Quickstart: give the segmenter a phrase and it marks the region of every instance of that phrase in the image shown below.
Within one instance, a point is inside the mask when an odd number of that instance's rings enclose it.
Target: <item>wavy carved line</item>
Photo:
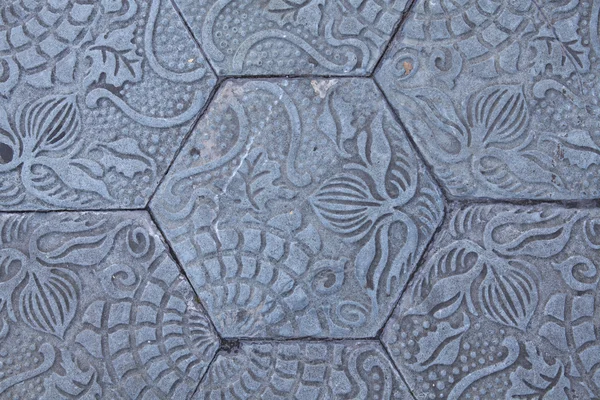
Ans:
[[[238,119],[239,129],[239,134],[238,139],[234,146],[222,157],[200,166],[191,168],[178,172],[173,175],[172,182],[176,182],[196,175],[214,170],[226,164],[234,159],[243,149],[249,137],[249,123],[244,108],[236,99],[232,97],[229,106],[235,112]]]
[[[161,78],[171,81],[182,83],[189,83],[199,80],[205,76],[206,72],[206,68],[199,68],[194,71],[179,73],[164,68],[159,62],[154,54],[153,41],[155,24],[158,16],[161,3],[161,0],[156,0],[152,2],[145,30],[144,42],[145,48],[145,55],[148,62],[153,71],[158,74]]]
[[[381,352],[371,348],[369,349],[354,351],[350,357],[348,363],[350,376],[355,379],[356,383],[359,385],[360,391],[356,396],[356,398],[368,398],[368,391],[367,382],[361,377],[358,368],[358,358],[366,353],[374,353],[373,355],[369,355],[363,362],[361,366],[365,372],[369,372],[377,368],[378,368],[384,373],[382,393],[381,398],[386,399],[391,398],[393,389],[392,387],[393,383],[390,366],[385,363],[386,358]]]
[[[11,387],[15,385],[37,376],[45,372],[51,368],[54,363],[55,359],[55,351],[52,345],[45,343],[40,346],[40,352],[43,356],[43,360],[42,364],[38,367],[34,369],[18,374],[12,376],[3,381],[0,381],[0,393],[3,393]]]
[[[213,40],[213,27],[219,14],[232,0],[219,0],[211,7],[207,13],[202,26],[201,37],[202,41],[201,42],[204,50],[209,57],[216,61],[222,61],[225,59],[225,55],[219,50]]]
[[[90,108],[96,108],[100,99],[106,98],[113,102],[118,108],[128,116],[144,126],[155,128],[171,128],[186,123],[197,115],[204,104],[205,99],[203,93],[197,92],[192,102],[192,106],[182,113],[174,117],[169,118],[153,117],[142,114],[138,111],[132,108],[120,98],[108,90],[103,88],[97,88],[89,92],[86,97],[86,105]]]
[[[290,144],[287,157],[287,175],[289,180],[295,185],[299,187],[304,187],[311,183],[311,176],[306,172],[301,174],[296,171],[295,162],[300,145],[302,132],[301,131],[302,123],[296,107],[293,101],[287,93],[280,87],[272,83],[263,81],[264,82],[249,82],[243,86],[251,90],[264,90],[276,96],[278,100],[282,102],[287,112],[290,119],[291,130],[290,137]]]
[[[360,40],[355,38],[339,39],[335,38],[333,34],[333,27],[334,21],[332,18],[327,24],[325,28],[325,36],[327,43],[328,43],[335,47],[347,46],[354,47],[360,49],[362,55],[361,64],[362,67],[365,68],[370,64],[371,58],[371,52],[367,44]],[[349,57],[355,56],[354,54],[350,53],[352,55]]]
[[[170,210],[164,210],[169,216],[169,218],[176,220],[181,220],[189,216],[193,211],[195,203],[199,195],[212,196],[210,190],[205,188],[196,191],[188,198],[186,204],[181,204],[183,199],[176,194],[175,187],[181,182],[191,177],[214,170],[223,166],[230,162],[242,152],[249,138],[249,122],[243,107],[234,96],[229,101],[229,106],[235,113],[238,119],[239,133],[238,139],[234,146],[222,157],[205,164],[176,172],[167,182],[165,190],[166,199],[165,204],[169,206]]]
[[[289,32],[276,29],[271,29],[255,33],[246,39],[237,49],[232,61],[232,68],[234,72],[241,73],[243,69],[243,65],[246,57],[252,46],[261,41],[267,39],[273,39],[284,40],[300,48],[307,53],[317,61],[319,65],[333,72],[349,72],[356,66],[357,58],[355,54],[350,53],[349,59],[347,63],[342,65],[336,64],[328,60],[305,41],[299,37]]]
[[[518,341],[513,337],[506,337],[503,342],[502,345],[508,349],[508,355],[504,360],[472,373],[464,378],[456,384],[448,395],[447,400],[459,400],[463,392],[471,385],[478,380],[497,372],[501,371],[511,366],[517,360],[520,350]]]

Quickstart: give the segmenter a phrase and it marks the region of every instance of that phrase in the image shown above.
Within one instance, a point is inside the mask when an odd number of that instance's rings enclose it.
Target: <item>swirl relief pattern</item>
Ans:
[[[547,205],[523,206],[493,205],[465,206],[452,213],[443,228],[444,234],[435,241],[385,329],[382,339],[416,396],[456,399],[473,397],[517,399],[528,398],[550,399],[595,398],[600,397],[600,363],[596,305],[598,280],[598,211],[571,209]]]
[[[11,211],[79,209],[143,208],[171,161],[183,138],[206,101],[216,78],[169,0],[36,1],[10,0],[0,4],[0,210]]]
[[[298,79],[289,81],[275,80],[255,81],[237,80],[226,84],[217,94],[216,100],[199,123],[150,206],[219,331],[224,337],[370,337],[379,329],[406,283],[443,213],[441,193],[425,170],[374,84],[367,79],[317,80]],[[369,100],[367,107],[358,102]]]
[[[218,340],[210,322],[194,299],[193,290],[181,275],[147,215],[141,212],[106,213],[5,214],[0,217],[0,372],[0,392],[3,397],[34,399],[78,399],[163,397],[190,398],[217,349]]]
[[[176,0],[177,4],[205,51],[209,60],[219,75],[304,75],[308,74],[364,76],[371,73],[408,6],[407,0],[378,1],[372,0],[347,2],[339,0],[255,0],[248,2],[232,0],[213,0],[205,2],[194,0]]]
[[[577,1],[570,2],[500,1],[467,1],[458,6],[453,2],[433,2],[425,0],[416,3],[376,73],[376,78],[436,175],[452,196],[463,199],[484,198],[501,199],[572,200],[598,198],[598,173],[600,151],[596,124],[598,79],[598,5]]]

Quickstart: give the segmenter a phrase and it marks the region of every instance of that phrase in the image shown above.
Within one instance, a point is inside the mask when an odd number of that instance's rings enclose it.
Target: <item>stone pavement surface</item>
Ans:
[[[460,399],[559,400],[600,399],[600,310],[596,309],[600,276],[600,111],[598,99],[600,64],[600,0],[0,0],[0,399]]]

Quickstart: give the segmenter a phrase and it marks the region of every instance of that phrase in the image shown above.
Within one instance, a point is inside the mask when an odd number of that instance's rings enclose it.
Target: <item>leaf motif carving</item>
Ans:
[[[486,147],[512,144],[523,141],[528,133],[529,115],[526,100],[520,85],[499,85],[485,88],[475,96],[469,105],[468,120],[472,130],[473,141],[481,143]]]
[[[7,282],[14,280],[15,277],[20,275],[20,273],[26,269],[27,257],[18,250],[10,248],[0,249],[0,286],[3,286]]]
[[[462,240],[451,244],[435,253],[423,268],[423,272],[415,278],[415,283],[413,287],[413,296],[417,299],[423,299],[407,311],[406,315],[426,315],[435,310],[433,316],[438,319],[446,318],[454,314],[465,300],[471,314],[477,315],[471,296],[471,287],[473,282],[481,272],[483,268],[483,249],[475,243],[466,240]],[[431,280],[436,282],[429,288]]]
[[[564,365],[560,360],[556,359],[553,364],[548,364],[533,343],[527,342],[525,346],[527,354],[527,359],[532,368],[525,368],[520,366],[513,372],[510,375],[511,386],[506,394],[506,398],[510,400],[528,399],[545,400],[569,400],[570,398],[567,394],[571,388],[571,382],[565,373],[566,369]]]
[[[345,169],[358,169],[363,171],[369,175],[375,184],[377,191],[379,195],[388,197],[386,187],[386,176],[392,160],[392,149],[383,129],[383,115],[380,111],[373,120],[370,127],[371,134],[369,139],[369,135],[364,131],[357,136],[358,153],[362,161],[363,165],[353,164],[346,164]],[[397,182],[391,181],[397,186],[398,190],[403,190]]]
[[[378,281],[379,276],[388,262],[389,252],[389,237],[390,224],[386,223],[376,229],[367,242],[358,253],[355,260],[355,274],[361,286],[370,290],[374,293],[377,291]]]
[[[437,330],[428,333],[423,337],[418,340],[419,351],[416,355],[416,362],[408,365],[409,368],[415,371],[420,372],[424,371],[434,365],[452,365],[457,358],[459,353],[462,336],[470,327],[470,318],[465,314],[463,314],[462,323],[456,328],[452,327],[449,322],[444,321],[438,324]]]
[[[54,372],[49,376],[45,377],[43,383],[45,390],[39,400],[49,400],[65,398],[65,393],[78,399],[85,400],[91,400],[96,399],[102,396],[102,389],[98,382],[99,375],[94,367],[90,366],[86,369],[82,369],[74,355],[69,350],[61,350],[61,366],[65,374],[63,375]]]
[[[382,202],[374,198],[369,187],[360,177],[350,174],[341,174],[326,180],[309,200],[312,207],[323,225],[335,233],[346,237],[353,242],[359,240],[367,234],[376,221],[384,212],[381,206]]]
[[[14,311],[10,302],[10,297],[15,289],[22,281],[25,276],[27,268],[28,260],[26,256],[18,250],[10,248],[0,249],[0,312],[6,303],[7,305],[9,316],[14,320],[15,318]]]
[[[391,295],[391,287],[394,280],[401,288],[407,282],[410,264],[414,263],[418,246],[418,240],[419,234],[417,226],[411,217],[404,213],[396,210],[391,220],[391,225],[398,224],[402,224],[404,229],[403,234],[400,240],[402,244],[394,258],[389,265],[382,265],[382,267],[375,270],[373,279],[376,284],[376,290],[382,279],[385,278],[386,295]]]
[[[343,102],[336,94],[335,89],[328,89],[324,103],[324,108],[317,120],[319,130],[324,134],[335,144],[337,152],[341,157],[346,158],[352,157],[344,147],[345,140],[352,139],[356,136],[357,131],[355,127],[350,124],[344,122],[353,119],[350,114],[349,107],[345,107]]]
[[[583,215],[575,211],[555,211],[536,211],[525,213],[510,211],[499,213],[486,224],[484,232],[484,242],[486,248],[507,256],[530,256],[546,258],[559,254],[563,249],[570,238],[572,227]]]
[[[531,47],[535,50],[535,56],[532,60],[531,64],[532,72],[536,75],[543,75],[549,67],[553,75],[559,76],[565,79],[569,78],[572,74],[580,72],[586,72],[590,69],[589,50],[589,46],[585,46],[581,43],[582,38],[577,31],[580,15],[577,13],[571,17],[553,22],[554,30],[547,27],[542,28],[536,36],[529,42]],[[558,38],[554,33],[558,33]]]
[[[441,150],[441,154],[432,153],[446,162],[458,162],[464,160],[468,155],[468,149],[471,140],[469,128],[458,113],[451,99],[445,94],[439,90],[428,87],[403,90],[403,93],[413,100],[418,106],[418,110],[436,134],[431,136],[436,145],[428,144],[433,149]]]
[[[478,316],[476,304],[486,317],[495,322],[524,330],[527,326],[537,306],[538,300],[538,288],[530,266],[522,262],[513,262],[516,266],[471,242],[463,240],[454,243],[437,252],[424,267],[423,272],[416,279],[413,289],[413,295],[423,299],[407,311],[405,315],[425,315],[432,314],[435,319],[444,319],[452,316],[464,302],[472,315]],[[478,295],[475,303],[471,293],[476,288]],[[483,279],[474,289],[473,286],[483,273]],[[430,279],[436,282],[429,288]]]
[[[139,147],[138,142],[131,138],[124,138],[108,143],[102,143],[98,142],[90,146],[90,150],[97,149],[103,152],[99,162],[107,169],[114,168],[116,171],[131,179],[137,174],[149,170],[152,176],[156,176],[156,164],[154,160],[146,155]]]
[[[320,7],[324,4],[324,0],[269,0],[267,8],[265,13],[267,18],[276,22],[282,27],[289,24],[302,26],[310,31],[314,35],[318,35],[318,28],[321,21],[322,15]]]
[[[30,254],[49,264],[74,264],[82,266],[94,266],[99,264],[106,256],[114,244],[115,237],[121,229],[131,224],[131,221],[124,221],[111,229],[106,229],[106,220],[92,221],[81,218],[65,218],[55,225],[44,225],[34,231],[30,240],[29,250]]]
[[[523,263],[519,263],[518,268],[503,259],[498,258],[485,263],[485,276],[479,287],[478,293],[480,306],[485,316],[491,320],[504,325],[514,327],[524,331],[529,323],[537,307],[538,299],[538,287],[530,272],[530,268]]]
[[[22,320],[33,329],[54,335],[62,339],[76,312],[81,288],[79,279],[76,274],[67,269],[60,268],[46,268],[38,265],[36,269],[28,274],[27,283],[20,294],[19,299],[19,310]]]
[[[547,138],[542,138],[542,141],[552,141],[557,143],[557,149],[558,157],[566,159],[570,165],[586,170],[592,165],[600,165],[600,149],[591,136],[589,132],[577,130],[570,132],[563,136],[554,136]]]
[[[19,131],[23,139],[25,151],[35,154],[40,151],[59,151],[64,150],[72,146],[76,139],[77,134],[81,125],[80,115],[75,95],[68,96],[49,96],[39,99],[19,110],[17,117],[17,121],[19,121]]]
[[[103,167],[94,160],[80,158],[70,159],[43,157],[36,157],[27,161],[23,167],[22,176],[23,184],[29,191],[48,203],[59,206],[70,205],[83,205],[100,201],[100,197],[107,201],[114,201],[103,179]]]
[[[0,221],[0,245],[7,244],[13,241],[21,240],[25,240],[25,236],[28,231],[32,217],[32,214],[22,214],[20,215],[10,215],[1,220]]]
[[[103,35],[98,36],[94,44],[86,50],[86,57],[91,58],[91,65],[85,80],[86,85],[90,85],[103,77],[107,84],[120,87],[127,82],[135,83],[140,81],[142,77],[142,57],[136,53],[136,46],[134,43],[134,36],[135,24],[131,24],[125,28],[115,29]]]
[[[265,211],[267,202],[274,199],[290,199],[294,197],[296,193],[282,185],[275,183],[281,176],[280,165],[275,161],[269,160],[267,152],[262,149],[252,149],[244,159],[233,177],[231,182],[226,188],[227,195],[233,198],[240,207],[261,211]]]
[[[402,94],[413,101],[406,101],[409,111],[417,117],[412,124],[422,130],[424,121],[433,132],[430,136],[421,139],[420,144],[428,148],[427,153],[445,163],[450,164],[469,161],[469,170],[461,173],[461,180],[476,179],[493,190],[502,193],[510,192],[538,196],[564,190],[565,183],[554,165],[555,160],[540,151],[524,150],[534,137],[530,124],[530,117],[528,103],[522,85],[505,84],[485,87],[462,102],[463,109],[459,110],[447,95],[430,88],[403,89]],[[595,160],[595,154],[584,160]]]
[[[0,171],[7,171],[13,169],[18,165],[22,149],[22,139],[16,135],[11,125],[7,114],[4,108],[0,106]]]
[[[523,152],[500,150],[497,149],[477,158],[473,168],[486,182],[495,186],[506,187],[510,186],[514,188],[525,189],[536,183],[536,187],[543,186],[548,188],[561,189],[564,185],[563,180],[556,174],[551,171],[550,166],[546,165],[536,156]]]
[[[363,131],[358,134],[356,142],[362,164],[352,163],[347,164],[343,167],[348,170],[356,169],[362,171],[370,177],[374,183],[378,196],[388,199],[393,199],[396,206],[407,202],[415,195],[417,184],[417,170],[413,151],[408,146],[405,142],[395,147],[393,152],[391,144],[384,130],[384,112],[378,112],[373,119],[369,127],[370,133]]]

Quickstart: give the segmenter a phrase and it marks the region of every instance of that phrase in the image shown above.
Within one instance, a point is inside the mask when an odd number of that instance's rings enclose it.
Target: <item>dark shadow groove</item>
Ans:
[[[220,343],[222,342],[222,338],[219,331],[216,329],[216,325],[213,322],[210,315],[207,311],[207,309],[198,295],[191,281],[183,269],[182,264],[173,250],[165,234],[159,225],[155,217],[149,208],[145,211],[147,211],[150,217],[153,224],[161,236],[166,250],[169,254],[172,259],[177,266],[179,272],[184,278],[190,286],[195,296],[195,300],[201,310],[206,316],[212,327],[214,332]]]
[[[149,206],[154,198],[160,187],[166,178],[171,169],[185,145],[192,135],[198,124],[200,120],[204,115],[207,111],[217,93],[220,89],[222,83],[225,79],[218,79],[216,83],[208,97],[205,104],[200,111],[198,115],[192,124],[190,129],[183,138],[181,143],[178,149],[174,154],[172,159],[167,168],[159,180],[153,192],[149,197],[145,205],[145,208],[149,209]]]

